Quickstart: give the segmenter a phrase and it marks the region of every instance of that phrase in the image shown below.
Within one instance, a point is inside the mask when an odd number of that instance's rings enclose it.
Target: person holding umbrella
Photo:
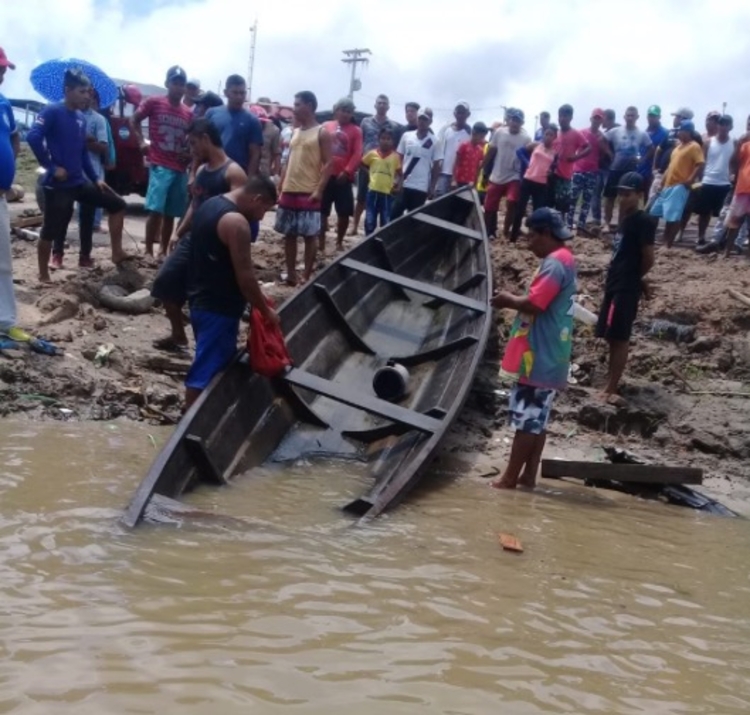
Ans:
[[[63,267],[64,243],[75,202],[105,209],[109,215],[112,260],[116,265],[128,258],[121,245],[126,202],[100,179],[91,163],[87,145],[86,120],[81,111],[89,104],[91,82],[81,69],[65,69],[63,80],[64,100],[47,106],[38,116],[27,136],[28,143],[40,164],[46,171],[43,183],[45,200],[44,223],[38,247],[39,278],[41,282],[50,283],[50,253],[52,257],[51,268],[56,269]],[[91,231],[82,227],[79,265],[89,266],[93,239]]]

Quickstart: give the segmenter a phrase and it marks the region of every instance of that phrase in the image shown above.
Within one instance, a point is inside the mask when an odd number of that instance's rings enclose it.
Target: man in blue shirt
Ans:
[[[20,138],[17,130],[11,105],[4,96],[0,93],[0,332],[12,339],[23,338],[23,333],[16,325],[16,310],[12,274],[11,234],[9,213],[5,194],[10,190],[15,173],[15,161],[20,149]],[[15,70],[15,66],[7,57],[4,50],[0,47],[0,84],[2,84],[7,69]]]
[[[39,115],[27,136],[28,143],[42,167],[47,170],[43,183],[45,200],[43,229],[38,244],[38,261],[40,282],[51,283],[49,269],[62,269],[64,245],[75,202],[103,208],[108,211],[113,264],[119,264],[128,257],[122,249],[122,235],[126,202],[100,179],[91,163],[86,138],[86,120],[81,110],[88,105],[91,88],[89,78],[79,70],[70,70],[65,73],[64,84],[65,98],[63,102],[48,105]],[[91,231],[81,226],[79,267],[92,267],[91,252],[93,239]]]
[[[663,144],[668,137],[669,133],[665,127],[661,124],[661,108],[657,105],[651,105],[648,110],[647,117],[648,125],[646,131],[651,140],[654,151]],[[644,178],[644,195],[648,196],[651,183],[653,179],[653,157],[643,157],[636,171]]]

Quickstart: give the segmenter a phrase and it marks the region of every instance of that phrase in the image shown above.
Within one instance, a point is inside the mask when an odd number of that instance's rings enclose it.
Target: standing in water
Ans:
[[[193,158],[199,167],[191,189],[192,201],[170,241],[168,257],[162,266],[153,284],[152,295],[162,301],[171,329],[169,336],[157,339],[152,343],[155,348],[169,352],[182,352],[188,347],[188,341],[184,327],[182,309],[187,299],[188,283],[188,268],[190,261],[190,233],[194,214],[207,199],[239,189],[245,185],[247,177],[241,166],[228,158],[222,147],[221,137],[215,125],[205,118],[193,120],[188,130],[188,140]]]
[[[269,178],[255,175],[249,178],[243,187],[207,200],[196,212],[192,221],[189,263],[189,298],[191,322],[195,336],[196,346],[194,359],[186,377],[185,408],[189,408],[216,375],[228,366],[236,353],[240,320],[248,303],[259,312],[267,322],[278,325],[280,319],[267,304],[254,273],[251,251],[252,239],[249,222],[261,220],[265,213],[276,203],[276,188]]]
[[[556,155],[555,144],[558,133],[558,128],[556,124],[548,124],[541,143],[534,142],[518,150],[518,152],[530,152],[531,156],[528,167],[521,184],[520,198],[514,218],[510,240],[514,243],[519,239],[522,220],[525,216],[529,200],[532,200],[532,207],[534,211],[546,206],[552,206],[553,198],[550,194],[548,182],[550,171]]]
[[[317,99],[313,92],[303,91],[296,94],[294,100],[294,115],[297,126],[292,136],[287,163],[284,168],[281,184],[281,194],[276,213],[275,230],[284,236],[287,273],[285,279],[288,285],[296,286],[298,281],[296,266],[298,236],[304,239],[304,267],[303,282],[309,280],[313,273],[317,248],[317,243],[321,230],[321,199],[332,173],[331,135],[318,124],[315,115],[317,108]]]
[[[113,263],[119,264],[128,257],[122,249],[122,237],[126,204],[97,174],[90,160],[86,139],[86,120],[81,110],[88,105],[91,87],[90,81],[81,71],[70,71],[65,72],[64,85],[65,98],[63,102],[47,105],[38,116],[27,136],[27,140],[39,163],[46,171],[43,182],[45,202],[44,207],[44,222],[37,250],[40,282],[47,283],[51,281],[49,270],[62,268],[65,241],[75,202],[105,209],[109,215],[110,237]],[[93,221],[81,226],[79,264],[88,268],[92,246]]]
[[[519,485],[533,490],[546,439],[546,432],[553,401],[557,391],[567,388],[572,342],[572,303],[576,288],[576,267],[573,255],[566,243],[574,235],[567,229],[559,212],[545,207],[534,212],[527,220],[529,249],[542,261],[532,281],[528,292],[524,297],[501,291],[492,298],[494,308],[517,310],[499,375],[514,382],[509,404],[509,423],[516,431],[505,473],[490,486],[503,489],[513,489]]]
[[[365,230],[367,236],[375,231],[379,220],[380,227],[385,226],[390,220],[394,186],[401,164],[399,156],[394,150],[394,143],[393,130],[386,128],[380,130],[379,141],[379,148],[369,152],[363,157],[362,162],[367,171],[369,182],[366,211]]]
[[[331,135],[332,172],[323,193],[321,210],[322,220],[319,243],[321,258],[325,259],[326,226],[332,209],[335,205],[337,217],[336,244],[337,251],[343,250],[343,242],[350,219],[354,212],[353,185],[356,173],[362,161],[362,131],[353,122],[355,107],[351,98],[343,98],[334,106],[334,119],[324,124],[324,130]]]
[[[613,243],[613,254],[607,274],[604,299],[601,306],[595,335],[609,342],[609,373],[604,395],[608,401],[615,400],[620,381],[627,363],[630,337],[637,314],[641,295],[648,295],[645,277],[654,265],[655,257],[654,247],[657,221],[640,208],[645,186],[643,176],[636,172],[629,172],[622,176],[618,188],[618,202],[619,222]]]
[[[181,66],[173,66],[167,72],[165,84],[167,96],[151,96],[144,100],[131,118],[131,127],[143,153],[147,155],[150,165],[148,188],[144,207],[150,213],[146,223],[146,255],[153,255],[153,248],[156,243],[160,245],[159,255],[165,256],[174,225],[174,220],[184,215],[188,197],[187,187],[188,183],[187,169],[189,164],[189,152],[187,146],[187,129],[192,119],[192,110],[182,102],[186,89],[187,75]],[[146,143],[142,133],[142,122],[148,118],[150,145]]]

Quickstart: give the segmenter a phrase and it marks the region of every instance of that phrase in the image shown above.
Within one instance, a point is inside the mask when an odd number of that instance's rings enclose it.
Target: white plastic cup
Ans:
[[[596,325],[598,321],[598,316],[581,305],[577,302],[573,302],[572,315],[575,319],[587,325]]]

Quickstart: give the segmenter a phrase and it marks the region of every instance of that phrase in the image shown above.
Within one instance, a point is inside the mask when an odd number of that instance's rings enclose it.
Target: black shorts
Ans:
[[[606,198],[616,198],[618,193],[618,187],[623,175],[629,172],[627,170],[619,171],[614,171],[610,170],[607,177],[607,181],[604,188],[603,195]]]
[[[640,294],[636,292],[618,292],[614,293],[606,292],[600,310],[596,330],[596,337],[618,341],[628,341],[632,333],[632,327],[637,316]]]
[[[693,208],[693,212],[699,215],[711,215],[718,218],[720,212],[724,205],[725,200],[732,186],[709,185],[703,184],[697,192]]]
[[[352,183],[348,181],[344,183],[339,182],[336,177],[331,177],[323,193],[321,205],[321,213],[324,218],[330,217],[331,212],[331,208],[335,206],[337,217],[351,217],[354,212],[354,195]]]
[[[186,233],[179,241],[174,250],[167,258],[159,270],[151,290],[152,296],[163,302],[173,303],[181,306],[187,301],[188,272],[190,259],[190,233]]]
[[[369,171],[362,167],[359,168],[357,182],[357,202],[364,204],[367,196],[369,185]]]

